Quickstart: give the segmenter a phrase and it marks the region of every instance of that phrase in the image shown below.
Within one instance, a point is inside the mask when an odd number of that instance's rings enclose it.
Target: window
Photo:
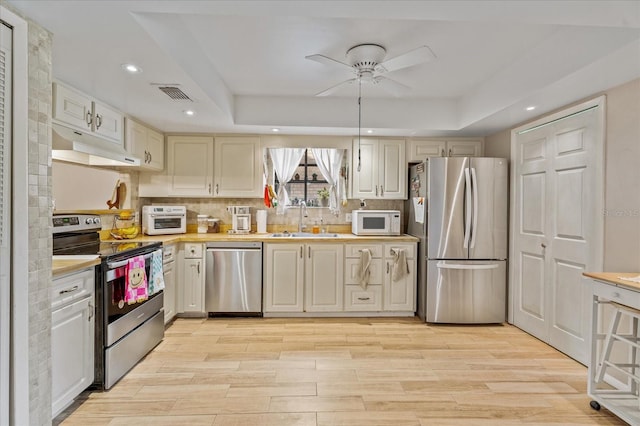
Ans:
[[[316,207],[327,206],[322,200],[317,191],[329,188],[327,183],[315,162],[311,149],[305,149],[305,152],[300,163],[297,168],[291,181],[288,182],[285,187],[289,195],[291,205],[297,205],[304,200],[308,206]],[[279,184],[276,176],[275,184],[276,192]]]

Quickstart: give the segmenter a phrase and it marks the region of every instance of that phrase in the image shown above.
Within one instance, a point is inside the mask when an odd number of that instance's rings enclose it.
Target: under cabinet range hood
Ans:
[[[93,166],[140,166],[141,162],[139,158],[133,156],[128,153],[121,147],[113,143],[95,136],[66,127],[57,123],[52,123],[53,134],[52,145],[52,159],[57,160]]]

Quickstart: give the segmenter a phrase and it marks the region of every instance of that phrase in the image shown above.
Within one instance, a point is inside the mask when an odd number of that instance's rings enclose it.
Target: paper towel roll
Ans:
[[[257,233],[266,233],[267,231],[267,211],[265,210],[258,210],[256,211]]]

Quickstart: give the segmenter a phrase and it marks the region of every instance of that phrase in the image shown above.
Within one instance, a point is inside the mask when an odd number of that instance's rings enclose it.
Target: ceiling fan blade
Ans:
[[[372,83],[379,86],[396,97],[398,97],[409,94],[411,90],[410,87],[391,79],[381,76],[379,76],[372,79]]]
[[[307,59],[318,62],[323,64],[332,65],[337,65],[343,67],[345,67],[351,71],[355,72],[354,68],[350,65],[346,63],[337,60],[320,54],[315,54],[313,55],[305,56],[305,59]]]
[[[428,46],[421,46],[402,55],[392,58],[381,63],[375,67],[375,71],[379,73],[389,72],[409,67],[435,59],[435,55]]]
[[[333,93],[339,89],[341,87],[345,85],[352,84],[358,80],[354,78],[352,79],[346,80],[325,90],[321,92],[316,94],[315,96],[321,97],[322,96],[327,96]]]

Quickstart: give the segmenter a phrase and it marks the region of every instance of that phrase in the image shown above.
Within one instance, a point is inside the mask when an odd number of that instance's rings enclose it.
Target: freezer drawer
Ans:
[[[506,261],[459,261],[429,260],[427,264],[427,322],[444,323],[500,323],[505,321],[506,315]]]

